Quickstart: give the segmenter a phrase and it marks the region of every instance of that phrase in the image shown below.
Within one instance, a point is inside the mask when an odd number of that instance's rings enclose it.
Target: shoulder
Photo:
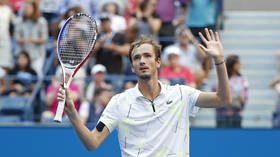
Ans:
[[[192,87],[185,85],[178,85],[180,89],[180,91],[181,91],[183,96],[191,97],[197,94],[201,93],[201,91]]]
[[[47,22],[45,18],[41,16],[38,20],[38,23],[45,24],[47,24]]]
[[[115,34],[112,40],[113,42],[113,43],[121,45],[125,44],[127,41],[127,40],[126,36],[122,33],[115,33]]]

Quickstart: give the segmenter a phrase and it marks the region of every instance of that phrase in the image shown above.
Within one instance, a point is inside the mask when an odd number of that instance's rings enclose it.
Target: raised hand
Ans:
[[[67,114],[68,113],[74,110],[75,110],[74,101],[73,95],[72,94],[69,89],[65,89],[61,87],[61,89],[60,87],[57,95],[58,102],[59,101],[64,101],[62,100],[66,99],[65,104],[65,108],[64,108]]]
[[[223,47],[219,37],[218,31],[217,33],[216,31],[214,35],[214,32],[210,29],[209,31],[206,27],[205,30],[206,38],[203,36],[201,32],[199,32],[199,35],[203,42],[206,46],[206,47],[200,44],[199,46],[201,47],[203,51],[212,56],[215,60],[219,60],[222,59],[223,61],[224,56]]]

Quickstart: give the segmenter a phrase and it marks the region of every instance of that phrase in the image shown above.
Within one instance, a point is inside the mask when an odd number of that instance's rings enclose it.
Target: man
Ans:
[[[165,48],[163,52],[162,61],[165,65],[167,61],[168,63],[167,55],[168,51],[175,49],[179,49],[180,55],[181,55],[180,60],[179,62],[184,66],[190,69],[193,74],[195,74],[195,72],[203,70],[202,69],[202,63],[207,56],[206,55],[200,48],[199,46],[199,42],[198,42],[190,31],[184,27],[182,28],[178,28],[176,31],[176,39],[177,39],[176,43]]]
[[[111,85],[106,83],[105,80],[106,73],[107,71],[106,67],[101,64],[97,64],[93,66],[91,70],[91,75],[92,79],[88,86],[87,85],[86,92],[86,100],[90,101],[91,99],[92,101],[95,91],[95,89],[102,88],[110,89],[112,88]]]
[[[194,75],[190,72],[189,68],[185,67],[180,63],[181,55],[180,51],[178,48],[174,47],[173,48],[166,51],[168,62],[167,66],[162,67],[159,71],[159,75],[160,79],[162,79],[170,83],[170,85],[180,84],[184,84],[193,87],[197,87],[195,86],[195,82],[193,76]]]
[[[204,68],[203,63],[204,65],[205,61],[209,58],[202,50],[199,46],[199,43],[190,31],[184,27],[183,27],[176,29],[176,38],[177,40],[175,44],[169,46],[164,49],[162,57],[162,61],[163,65],[166,65],[168,61],[167,56],[167,52],[174,49],[179,49],[180,53],[180,61],[179,61],[183,66],[189,68],[194,78],[197,89],[202,89],[201,85],[204,80],[207,76],[209,68]]]
[[[101,64],[105,66],[107,70],[108,74],[122,74],[124,71],[123,62],[121,57],[126,56],[129,49],[129,44],[128,44],[124,35],[113,31],[111,26],[112,26],[111,20],[109,14],[104,13],[100,16],[101,26],[100,24],[101,32],[99,35],[99,37],[95,46],[96,56],[96,64]]]
[[[105,88],[97,88],[94,94],[94,96],[92,100],[90,102],[88,108],[87,106],[87,111],[88,112],[84,113],[83,118],[85,118],[85,122],[87,123],[88,128],[90,128],[92,129],[97,123],[104,109],[108,103],[111,97],[112,93],[111,89]]]
[[[67,89],[65,97],[65,91],[61,88],[58,97],[59,101],[66,97],[66,106],[65,110],[74,128],[82,142],[88,150],[92,150],[98,147],[108,135],[111,132],[117,127],[119,140],[122,156],[139,156],[143,157],[160,156],[189,156],[189,116],[194,115],[198,111],[198,107],[218,107],[224,104],[231,104],[231,97],[226,68],[225,66],[223,50],[218,34],[210,30],[206,29],[206,39],[200,32],[200,36],[206,47],[199,45],[203,50],[213,57],[215,61],[219,84],[217,92],[202,92],[193,88],[184,85],[168,86],[163,84],[158,81],[158,69],[160,66],[160,46],[151,39],[141,39],[132,44],[129,53],[132,71],[136,74],[138,83],[135,88],[130,89],[120,94],[115,95],[109,102],[100,119],[95,129],[91,132],[85,127],[79,117],[77,112],[74,107],[70,92]]]

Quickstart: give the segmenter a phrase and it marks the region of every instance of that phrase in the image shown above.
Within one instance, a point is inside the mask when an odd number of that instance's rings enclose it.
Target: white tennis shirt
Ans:
[[[189,116],[194,116],[198,111],[198,107],[195,106],[198,96],[202,92],[188,86],[180,85],[171,86],[160,83],[161,91],[159,95],[152,101],[145,98],[140,92],[137,85],[133,88],[116,95],[110,100],[100,119],[100,121],[104,123],[111,133],[116,127],[118,132],[118,137],[122,155],[124,157],[189,157]]]

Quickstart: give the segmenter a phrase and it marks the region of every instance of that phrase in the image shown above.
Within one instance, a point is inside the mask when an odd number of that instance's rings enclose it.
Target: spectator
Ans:
[[[106,71],[106,67],[100,64],[96,64],[98,65],[93,66],[91,72],[92,80],[87,87],[86,92],[86,100],[90,101],[93,100],[93,97],[96,89],[99,88],[103,88],[110,89],[112,88],[111,85],[106,83],[105,80]]]
[[[126,30],[127,26],[127,24],[124,17],[119,15],[119,9],[117,4],[113,2],[107,2],[109,3],[105,3],[103,7],[102,12],[109,13],[110,15],[112,31],[115,32],[125,33],[123,32]]]
[[[208,28],[214,30],[215,30],[215,0],[189,0],[187,11],[187,14],[185,22],[186,26],[190,28],[191,31],[195,37],[199,38],[198,32],[199,33],[200,32],[204,33],[204,28]]]
[[[26,4],[25,5],[23,11],[23,15],[16,20],[15,25],[15,37],[17,44],[17,52],[26,51],[28,52],[31,59],[31,64],[32,68],[36,71],[39,76],[42,76],[43,66],[44,64],[46,51],[45,44],[48,37],[47,23],[45,19],[41,16],[39,8],[39,2],[34,0],[29,0],[24,3]]]
[[[157,2],[156,11],[160,18],[162,22],[162,25],[159,31],[159,37],[172,37],[174,36],[176,27],[182,24],[183,24],[185,13],[187,2],[187,0],[157,0]],[[169,45],[173,44],[173,40],[169,39],[171,40],[165,41],[160,41],[161,44],[163,48],[164,48]],[[177,7],[175,2],[178,2],[180,9],[178,12],[179,13],[177,16]]]
[[[161,25],[161,21],[159,17],[156,13],[156,0],[143,0],[140,4],[139,8],[130,20],[128,26],[131,27],[136,27],[138,30],[138,37],[142,35],[140,34],[151,36],[155,39],[157,39],[159,30],[160,30]]]
[[[247,101],[248,95],[248,82],[246,78],[240,73],[240,61],[238,56],[236,55],[231,55],[227,57],[226,61],[226,65],[228,73],[229,81],[231,89],[232,99],[232,104],[226,107],[218,108],[216,110],[216,119],[217,127],[219,128],[223,127],[230,128],[240,128],[242,120],[241,113]],[[215,92],[217,88],[216,84],[213,89]]]
[[[58,39],[57,38],[59,34],[60,29],[64,24],[65,22],[68,18],[76,13],[82,12],[82,8],[79,6],[74,6],[70,8],[57,20],[57,21],[52,24],[51,29],[51,36],[55,37],[55,39]],[[55,40],[55,45],[56,43],[56,42]]]
[[[78,7],[82,8],[83,12],[84,12],[94,17],[97,17],[99,11],[97,11],[98,7],[97,9],[99,3],[101,3],[97,0],[59,0],[61,4],[60,8],[60,12],[61,16],[63,14],[69,10],[69,8]]]
[[[185,67],[182,66],[179,61],[180,59],[180,51],[178,48],[174,47],[172,48],[174,49],[169,49],[166,53],[168,60],[168,65],[160,69],[159,73],[159,77],[162,79],[168,79],[171,85],[179,84],[183,85],[184,84],[194,87],[195,87],[195,84],[194,79],[189,69]]]
[[[16,64],[14,68],[10,71],[9,75],[10,75],[15,78],[14,79],[10,81],[10,90],[9,95],[12,96],[29,96],[32,92],[35,86],[35,84],[37,80],[37,75],[34,69],[32,69],[31,65],[31,61],[29,56],[27,52],[22,52],[18,54],[16,60]]]
[[[223,30],[224,26],[224,4],[223,0],[216,0],[216,4],[215,19],[215,25],[217,26],[215,26],[217,30]]]
[[[14,15],[11,9],[7,4],[7,0],[0,0],[0,13],[1,11],[0,18],[0,35],[1,33],[0,40],[0,66],[7,68],[12,68],[13,64],[13,57],[11,43],[10,32],[10,28],[12,21],[12,20],[14,17]]]
[[[51,30],[51,26],[54,21],[58,18],[60,14],[59,14],[62,1],[61,0],[57,1],[59,0],[40,0],[40,12],[41,12],[43,17],[47,20],[48,25],[48,29],[49,31]]]
[[[273,123],[273,127],[278,128],[280,128],[280,50],[277,54],[276,59],[277,57],[276,64],[276,68],[277,70],[276,75],[272,81],[271,81],[270,85],[276,92],[278,96],[276,103],[274,112],[273,113],[273,120],[272,118]]]
[[[136,11],[137,9],[138,11],[139,7],[138,8],[140,0],[128,0],[127,3],[124,14],[124,17],[128,25],[128,23],[131,17]]]
[[[47,109],[42,114],[42,120],[43,122],[52,121],[56,112],[57,107],[59,102],[58,101],[56,98],[57,96],[58,90],[61,86],[62,71],[59,67],[56,72],[55,76],[52,77],[52,83],[47,87],[45,101]],[[73,95],[72,95],[74,99],[75,107],[78,111],[79,107],[79,103],[80,97],[79,90],[78,86],[73,83],[70,83],[69,89],[71,90]]]
[[[7,89],[8,91],[7,87],[6,80],[5,81],[6,71],[2,68],[0,66],[0,96],[6,95],[7,93]]]
[[[111,25],[111,20],[109,15],[107,14],[102,14],[104,15],[100,16],[101,26],[100,34],[95,47],[96,55],[96,64],[101,64],[105,66],[106,67],[109,74],[123,74],[124,70],[124,67],[122,57],[127,55],[128,53],[129,47],[130,47],[126,40],[125,36],[123,34],[119,33],[113,31]]]
[[[79,114],[84,122],[84,123],[88,124],[87,125],[90,129],[94,128],[94,127],[98,121],[102,113],[109,101],[112,96],[112,92],[110,89],[106,88],[97,88],[92,100],[89,100],[91,101],[87,103],[83,103],[79,112]]]
[[[180,61],[179,61],[183,66],[189,68],[192,74],[193,74],[194,78],[197,83],[195,86],[200,87],[199,83],[197,82],[202,82],[205,77],[205,73],[202,67],[202,63],[205,59],[207,55],[204,53],[198,45],[200,44],[198,42],[189,30],[183,27],[184,28],[178,28],[176,31],[176,43],[165,48],[163,54],[162,61],[163,59],[163,64],[166,65],[168,61],[167,58],[167,51],[174,49],[179,49],[180,53]]]
[[[97,8],[98,12],[102,12],[102,7],[103,9],[104,4],[109,3],[113,3],[117,4],[119,9],[118,10],[119,14],[122,15],[123,15],[125,8],[127,4],[127,0],[101,0],[103,1],[98,1],[97,4]]]

